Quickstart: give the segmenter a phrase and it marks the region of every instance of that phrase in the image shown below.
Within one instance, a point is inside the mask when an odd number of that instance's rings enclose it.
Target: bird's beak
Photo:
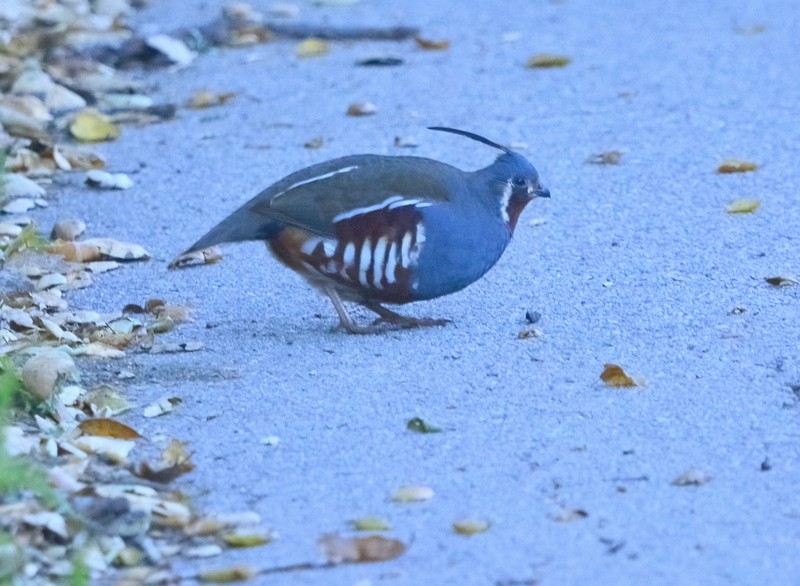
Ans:
[[[549,198],[551,197],[549,189],[542,187],[542,188],[535,192],[536,197],[545,198]]]

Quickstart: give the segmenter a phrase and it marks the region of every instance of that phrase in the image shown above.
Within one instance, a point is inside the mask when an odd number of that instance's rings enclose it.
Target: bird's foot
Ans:
[[[453,322],[449,319],[419,318],[415,318],[397,315],[397,317],[379,317],[373,322],[373,326],[385,325],[386,326],[393,326],[388,329],[411,329],[427,327],[444,326]]]

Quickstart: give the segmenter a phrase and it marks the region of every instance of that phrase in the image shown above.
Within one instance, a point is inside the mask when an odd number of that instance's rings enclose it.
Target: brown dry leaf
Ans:
[[[626,374],[622,368],[618,365],[608,363],[604,365],[604,369],[599,378],[607,385],[613,387],[633,387],[640,386],[633,378]]]
[[[298,44],[295,48],[295,53],[298,58],[310,58],[325,56],[330,50],[329,44],[324,40],[316,38],[308,38]]]
[[[109,238],[93,238],[78,242],[57,242],[51,247],[51,251],[62,256],[66,260],[72,262],[90,262],[100,260],[107,260],[130,261],[146,260],[150,258],[149,252],[139,245],[116,240]]]
[[[466,518],[455,521],[452,525],[453,531],[459,535],[470,536],[488,531],[491,526],[490,522],[484,519],[472,518]]]
[[[429,500],[434,496],[434,491],[430,488],[425,486],[408,485],[399,488],[393,492],[391,497],[394,502],[401,503],[410,503],[421,502]]]
[[[323,146],[324,142],[323,137],[316,137],[304,143],[304,147],[310,149],[317,149]]]
[[[248,581],[254,578],[258,575],[258,570],[250,566],[237,566],[219,570],[209,570],[201,572],[198,576],[198,580],[203,583],[208,583],[221,584]]]
[[[181,476],[195,469],[195,465],[190,462],[184,462],[180,464],[176,464],[162,468],[155,469],[146,462],[140,462],[139,467],[130,470],[136,476],[154,482],[165,484],[169,483]]]
[[[385,561],[397,558],[405,552],[407,548],[405,544],[396,539],[391,539],[376,535],[362,538],[350,538],[335,534],[322,536],[317,542],[328,562],[333,564],[348,563],[361,563]]]
[[[119,137],[121,133],[121,129],[110,121],[108,117],[93,109],[87,109],[78,114],[70,126],[70,132],[76,139],[82,142],[98,142],[114,140]]]
[[[750,162],[732,159],[723,161],[719,166],[716,172],[723,174],[741,173],[754,171],[758,169],[758,164]]]
[[[675,486],[700,486],[706,484],[712,480],[712,477],[697,469],[689,469],[674,480],[671,484]]]
[[[188,443],[173,439],[162,452],[162,458],[165,464],[170,465],[184,464],[190,460],[191,454],[187,449]]]
[[[347,115],[356,117],[372,115],[376,114],[378,110],[376,105],[370,102],[358,102],[350,104],[346,112]]]
[[[138,439],[143,437],[140,434],[130,427],[115,420],[108,418],[95,418],[82,421],[77,427],[86,435],[99,436],[120,439]]]
[[[229,533],[221,536],[223,541],[230,547],[241,548],[257,547],[271,543],[275,537],[274,535],[267,533]]]
[[[585,161],[590,164],[605,165],[618,165],[621,161],[623,153],[617,150],[613,150],[594,154]]]
[[[180,404],[183,401],[177,397],[171,397],[169,398],[162,398],[145,408],[143,414],[145,417],[150,418],[166,414],[172,412],[174,409],[174,405]]]
[[[217,246],[213,246],[208,248],[180,255],[168,265],[168,269],[179,269],[188,267],[215,263],[222,259],[223,255],[221,249]]]
[[[193,109],[203,109],[222,105],[237,95],[235,92],[219,93],[207,90],[198,90],[187,103],[186,106]]]
[[[757,199],[740,198],[735,200],[726,206],[726,212],[733,214],[752,213],[761,206],[761,201]]]
[[[445,50],[451,47],[451,43],[449,39],[435,40],[425,38],[418,35],[414,37],[414,39],[418,47],[425,50]]]
[[[75,364],[71,356],[62,350],[54,349],[45,349],[27,360],[21,371],[22,382],[27,390],[39,399],[46,400],[53,394],[60,379],[69,375],[75,370]]]
[[[527,61],[526,66],[529,68],[557,68],[566,66],[571,62],[571,58],[567,56],[543,53],[532,55]]]
[[[97,152],[90,150],[86,147],[69,145],[59,145],[58,149],[61,154],[68,162],[72,170],[83,171],[94,169],[100,169],[106,166],[105,160]]]
[[[799,283],[796,279],[784,276],[775,276],[773,277],[765,278],[765,281],[769,284],[775,287],[783,287],[795,285]]]

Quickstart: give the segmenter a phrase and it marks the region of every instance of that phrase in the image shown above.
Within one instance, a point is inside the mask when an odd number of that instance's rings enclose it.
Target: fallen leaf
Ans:
[[[222,539],[228,546],[238,548],[245,548],[262,546],[271,543],[274,539],[274,535],[263,533],[231,533],[222,535]]]
[[[58,239],[68,241],[73,241],[80,237],[86,230],[86,224],[80,219],[69,218],[60,220],[55,223],[51,232],[51,239],[55,240]]]
[[[223,550],[218,544],[204,544],[186,548],[183,552],[184,555],[191,558],[205,558],[217,556],[221,554]]]
[[[377,517],[365,517],[352,520],[350,522],[354,530],[359,531],[367,531],[371,532],[378,531],[387,531],[391,530],[391,525],[384,519]]]
[[[254,578],[258,575],[258,570],[249,566],[237,566],[219,570],[207,570],[199,573],[198,578],[201,583],[213,583],[218,584],[248,581]]]
[[[27,525],[44,528],[54,533],[63,539],[69,539],[69,531],[64,517],[59,513],[47,511],[25,515],[22,519]]]
[[[54,349],[45,349],[28,359],[21,370],[21,378],[26,389],[37,398],[44,400],[48,399],[56,389],[59,380],[73,373],[75,369],[75,364],[71,356],[62,350]]]
[[[347,115],[356,117],[372,115],[376,114],[378,110],[376,105],[370,102],[358,102],[350,104],[346,112]]]
[[[110,189],[125,190],[131,188],[134,184],[132,180],[126,175],[122,173],[113,174],[103,170],[94,169],[87,172],[86,177],[86,184],[100,189]]]
[[[356,65],[367,67],[389,67],[402,65],[404,62],[402,58],[387,56],[380,56],[378,57],[371,57],[362,59],[356,62]]]
[[[581,509],[563,509],[557,514],[552,517],[553,520],[559,522],[567,523],[586,518],[589,516],[585,510]]]
[[[445,50],[451,47],[451,43],[449,39],[436,40],[428,39],[417,35],[414,39],[418,47],[425,50]]]
[[[618,165],[621,161],[623,153],[617,150],[613,150],[594,154],[585,161],[590,164],[607,165]]]
[[[70,126],[70,132],[76,139],[82,142],[97,142],[114,140],[119,137],[121,133],[121,129],[110,121],[108,117],[92,109],[87,109],[78,114]]]
[[[157,469],[152,467],[146,462],[140,462],[138,467],[130,470],[136,476],[152,482],[156,482],[162,484],[167,484],[179,477],[194,470],[196,466],[190,462],[185,462]]]
[[[517,339],[534,339],[542,337],[543,334],[542,331],[535,328],[530,328],[532,329],[523,330],[518,333]]]
[[[25,200],[27,207],[21,210],[23,198],[37,198],[43,196],[46,192],[43,187],[34,181],[23,175],[18,173],[9,173],[3,175],[3,179],[0,183],[0,194],[12,198],[20,198],[20,200],[13,200],[3,206],[4,213],[22,213],[36,206],[32,200]],[[20,202],[14,205],[14,201]]]
[[[765,278],[766,282],[775,287],[784,287],[788,286],[797,285],[798,281],[793,278],[782,276],[775,276],[773,277]]]
[[[144,409],[143,415],[148,418],[159,416],[172,412],[175,406],[183,401],[175,396],[170,398],[163,398],[150,405]]]
[[[726,206],[726,211],[732,214],[751,213],[758,209],[761,204],[761,201],[757,199],[740,198],[735,200]]]
[[[689,469],[674,480],[671,484],[675,486],[700,486],[706,484],[712,480],[712,477],[697,469]]]
[[[213,264],[217,262],[223,257],[221,249],[217,246],[213,246],[208,248],[180,255],[168,265],[168,269],[177,269],[200,265]]]
[[[348,563],[363,563],[385,561],[397,558],[407,550],[406,545],[398,540],[376,535],[362,538],[358,537],[350,538],[334,534],[324,536],[317,542],[328,562],[333,564]]]
[[[750,162],[732,159],[723,161],[719,166],[716,172],[723,174],[741,173],[754,171],[758,169],[758,164]]]
[[[604,369],[599,378],[610,387],[633,387],[640,386],[634,379],[627,375],[621,367],[615,364],[605,364]]]
[[[186,106],[193,109],[203,109],[218,106],[223,104],[237,95],[237,94],[233,92],[219,93],[207,90],[198,90],[187,103]]]
[[[568,56],[543,53],[533,55],[529,58],[526,64],[527,68],[554,68],[563,67],[569,64],[571,60]]]
[[[298,58],[310,58],[325,56],[330,50],[329,44],[324,40],[316,38],[308,38],[298,44],[295,48],[295,53]]]
[[[317,149],[323,146],[325,140],[321,137],[316,137],[303,144],[304,148],[313,149]]]
[[[82,421],[78,426],[82,433],[89,435],[107,437],[119,439],[138,439],[143,437],[140,434],[130,427],[115,420],[108,418],[95,418]]]
[[[394,140],[394,146],[401,148],[415,148],[419,146],[419,144],[415,137],[408,136],[396,136]]]
[[[187,66],[193,61],[197,54],[189,49],[187,45],[182,41],[173,37],[163,34],[157,34],[147,37],[145,41],[148,46],[162,54],[178,67],[183,67]]]
[[[421,418],[416,417],[411,419],[407,423],[407,429],[415,432],[424,434],[435,433],[439,433],[443,430],[441,428],[431,425]]]
[[[146,260],[150,258],[149,253],[142,247],[136,244],[116,240],[109,238],[94,238],[76,242],[63,241],[52,244],[51,251],[64,257],[65,260],[72,262],[90,262],[100,260],[108,260],[129,261]]]
[[[97,436],[89,436],[83,435],[71,441],[73,445],[82,451],[88,454],[94,454],[103,456],[115,463],[120,464],[124,464],[130,451],[135,447],[135,441]]]
[[[423,502],[429,500],[434,496],[434,492],[431,488],[424,486],[409,485],[401,487],[394,491],[391,497],[394,502],[406,504],[407,503]]]
[[[472,518],[459,519],[452,524],[453,531],[459,535],[470,536],[488,531],[491,526],[490,522],[484,519]]]
[[[184,464],[190,460],[191,454],[187,449],[188,443],[180,441],[176,439],[172,439],[162,452],[162,458],[164,463],[168,465]]]

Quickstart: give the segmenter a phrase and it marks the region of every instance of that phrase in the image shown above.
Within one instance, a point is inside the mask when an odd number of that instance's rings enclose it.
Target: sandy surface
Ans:
[[[793,1],[708,0],[702,11],[682,3],[506,1],[489,10],[486,3],[365,2],[327,9],[299,1],[301,19],[316,22],[420,26],[427,37],[451,39],[448,52],[424,52],[411,43],[337,43],[323,59],[297,60],[290,41],[204,54],[188,69],[147,74],[159,100],[183,102],[201,87],[239,95],[220,109],[181,112],[174,122],[125,131],[123,139],[104,148],[112,171],[130,173],[137,185],[129,191],[88,193],[68,183],[57,188],[58,205],[39,216],[46,232],[57,215],[82,217],[92,234],[127,239],[148,247],[155,258],[102,277],[95,287],[72,294],[72,306],[112,310],[156,296],[195,307],[195,321],[170,334],[169,341],[202,341],[204,351],[177,355],[140,355],[95,367],[110,381],[122,367],[136,372],[127,392],[142,406],[164,395],[184,399],[176,414],[148,421],[139,409],[125,420],[149,437],[176,437],[189,442],[198,469],[177,483],[203,510],[257,510],[282,537],[272,545],[178,566],[181,571],[247,562],[264,568],[321,560],[314,541],[327,532],[347,532],[349,519],[375,514],[391,521],[394,536],[412,545],[397,561],[261,577],[264,584],[800,584],[800,287],[773,288],[763,278],[777,275],[800,276],[800,233],[797,108],[800,103],[800,12]],[[240,204],[283,175],[313,163],[352,153],[417,154],[472,170],[489,164],[496,152],[462,138],[424,130],[431,124],[466,128],[503,143],[522,143],[553,195],[528,207],[507,253],[484,279],[459,294],[404,308],[409,314],[454,319],[449,327],[356,338],[331,329],[337,322],[331,304],[271,258],[260,242],[231,246],[217,266],[167,272],[166,262]],[[154,2],[140,19],[146,31],[202,23],[218,13],[221,2]],[[598,380],[605,362],[617,363],[646,383],[639,389],[610,389]],[[391,491],[404,484],[430,485],[436,496],[424,504],[397,505],[387,499]],[[527,57],[541,51],[569,55],[574,62],[561,70],[526,70]],[[492,529],[469,539],[452,533],[452,522],[467,515],[490,520]],[[763,166],[755,173],[719,176],[714,169],[726,157],[756,161]],[[738,197],[760,197],[763,206],[753,215],[729,216],[724,206]],[[388,54],[405,59],[399,68],[356,68],[357,59]],[[527,309],[541,313],[541,338],[518,340]],[[624,154],[619,166],[586,165],[587,156],[616,148]],[[671,482],[690,468],[713,478],[704,486],[675,487]],[[363,119],[344,116],[349,102],[374,101],[380,113]],[[422,436],[406,430],[406,420],[417,415],[446,430]],[[394,136],[415,136],[420,146],[412,151],[394,147]],[[326,143],[316,151],[302,145],[319,135]],[[278,446],[262,445],[262,437],[278,435]],[[576,508],[589,516],[563,523]]]

